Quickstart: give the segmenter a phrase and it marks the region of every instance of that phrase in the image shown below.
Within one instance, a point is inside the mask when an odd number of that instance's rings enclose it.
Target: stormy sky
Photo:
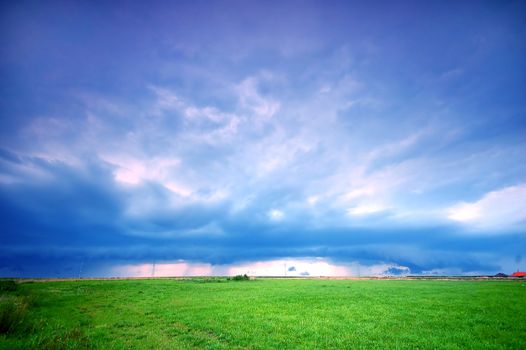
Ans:
[[[0,4],[0,276],[55,277],[259,274],[264,275],[299,275],[480,274],[526,270],[526,4],[522,1],[137,1],[13,1]]]

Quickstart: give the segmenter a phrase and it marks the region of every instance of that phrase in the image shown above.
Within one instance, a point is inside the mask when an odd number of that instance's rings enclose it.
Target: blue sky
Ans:
[[[4,276],[95,276],[228,274],[239,273],[288,275],[477,274],[526,270],[526,40],[526,5],[520,1],[416,1],[384,2],[292,1],[62,2],[20,2],[2,3],[0,44],[0,274]]]

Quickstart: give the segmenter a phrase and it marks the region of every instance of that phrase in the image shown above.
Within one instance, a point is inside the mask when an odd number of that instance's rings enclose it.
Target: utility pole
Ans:
[[[152,266],[151,278],[152,277],[156,276],[155,275],[155,271],[156,263],[154,259]]]

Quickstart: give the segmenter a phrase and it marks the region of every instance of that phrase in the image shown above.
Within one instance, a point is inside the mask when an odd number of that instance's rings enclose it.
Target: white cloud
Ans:
[[[348,209],[347,212],[349,215],[358,216],[365,215],[369,215],[381,212],[386,210],[388,208],[384,206],[379,204],[372,203],[368,203],[366,204],[360,204]]]
[[[241,106],[250,110],[258,117],[257,121],[267,121],[273,117],[280,108],[280,103],[277,101],[271,98],[263,96],[258,90],[259,80],[257,77],[248,77],[239,84],[236,88]]]
[[[234,113],[227,113],[215,107],[209,106],[201,106],[195,105],[179,97],[177,93],[169,89],[154,86],[149,89],[154,92],[156,99],[155,103],[151,106],[148,113],[157,117],[166,116],[168,112],[178,111],[184,119],[186,125],[191,127],[185,130],[185,136],[190,143],[196,143],[203,142],[211,144],[215,144],[221,141],[227,142],[232,140],[236,135],[240,126],[245,119]],[[203,128],[201,127],[208,122],[215,124],[213,128]]]
[[[353,201],[355,199],[366,196],[374,195],[376,192],[374,188],[370,186],[371,187],[360,188],[354,189],[350,191],[346,194],[342,196],[342,199],[349,201]]]
[[[446,212],[448,219],[465,224],[477,229],[487,230],[494,229],[515,228],[523,224],[526,220],[526,184],[520,184],[520,185],[508,187],[487,193],[479,200],[471,203],[461,202],[447,209]]]
[[[268,212],[268,216],[271,220],[275,221],[279,221],[283,219],[284,218],[284,214],[281,210],[275,209],[273,209]]]
[[[165,111],[181,109],[184,109],[184,104],[178,96],[172,91],[168,89],[155,86],[150,86],[150,90],[154,92],[157,98],[155,105],[151,108],[152,115],[156,116],[160,116]]]
[[[173,157],[155,157],[151,159],[143,159],[143,157],[137,157],[125,155],[111,154],[100,155],[104,161],[115,166],[114,177],[117,182],[133,185],[136,185],[146,180],[153,181],[163,184],[167,188],[171,189],[176,187],[173,183],[172,177],[175,169],[179,167],[181,163],[180,159]]]
[[[455,221],[464,222],[468,222],[476,220],[481,217],[481,207],[475,203],[473,204],[465,203],[461,203],[456,205],[448,210],[448,218]]]
[[[169,182],[164,184],[164,187],[168,188],[171,191],[183,197],[187,197],[191,195],[192,193],[193,192],[189,189],[177,184],[173,182]]]
[[[317,205],[315,204],[321,199],[319,198],[321,197],[315,195],[307,197],[307,203],[311,206]]]

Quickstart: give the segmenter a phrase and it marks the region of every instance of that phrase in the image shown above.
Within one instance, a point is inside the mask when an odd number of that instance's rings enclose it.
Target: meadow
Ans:
[[[526,349],[526,281],[357,280],[303,279],[258,279],[247,281],[228,281],[224,278],[194,278],[190,279],[93,280],[18,283],[16,288],[7,286],[0,293],[0,348],[5,349]]]

